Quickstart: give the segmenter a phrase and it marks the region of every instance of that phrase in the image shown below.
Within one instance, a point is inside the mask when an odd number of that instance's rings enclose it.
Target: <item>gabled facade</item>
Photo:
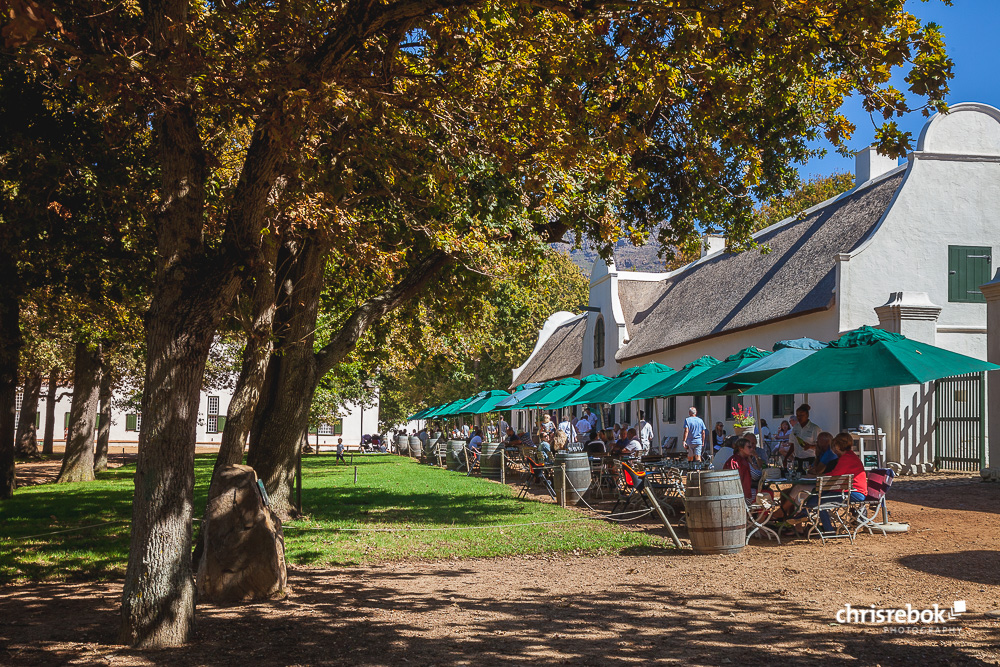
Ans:
[[[595,372],[610,376],[653,360],[677,368],[706,354],[721,359],[750,345],[770,350],[776,341],[804,336],[827,341],[862,325],[881,326],[919,340],[979,358],[986,359],[986,305],[977,287],[990,280],[995,259],[1000,255],[1000,111],[985,104],[968,103],[953,105],[949,114],[932,116],[922,131],[916,148],[901,166],[867,148],[858,154],[856,188],[755,234],[755,238],[771,252],[749,251],[733,255],[719,250],[671,273],[619,272],[613,264],[596,263],[591,277],[590,306],[581,347],[580,376]],[[876,390],[877,421],[886,434],[887,458],[907,465],[934,461],[935,403],[933,385]],[[831,432],[873,422],[868,393],[808,395],[813,421]],[[646,402],[647,417],[662,437],[680,435],[686,408],[704,399],[678,396],[675,401]],[[806,396],[760,397],[760,413],[774,429]],[[702,414],[731,428],[727,408],[735,400],[717,396],[703,406]],[[627,413],[634,416],[642,406],[631,406]],[[610,417],[620,422],[623,409]]]

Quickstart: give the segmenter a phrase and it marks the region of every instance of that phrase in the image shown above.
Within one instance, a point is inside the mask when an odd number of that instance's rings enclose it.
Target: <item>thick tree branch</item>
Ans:
[[[401,280],[370,299],[356,309],[329,343],[316,354],[317,370],[317,378],[321,378],[350,353],[363,333],[376,321],[414,295],[452,261],[452,257],[440,250],[435,250],[417,259]]]

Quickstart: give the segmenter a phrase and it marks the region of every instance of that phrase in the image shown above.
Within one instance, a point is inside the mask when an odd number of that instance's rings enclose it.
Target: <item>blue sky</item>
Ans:
[[[947,50],[954,63],[954,77],[950,82],[949,103],[972,101],[981,102],[1000,107],[1000,0],[955,0],[950,8],[939,0],[907,0],[907,10],[925,22],[932,21],[940,25],[945,37]],[[851,100],[844,106],[845,114],[858,127],[849,145],[852,150],[858,150],[871,143],[874,137],[874,127],[870,117],[856,100]],[[819,174],[826,175],[837,171],[854,173],[854,158],[844,158],[830,148],[826,157],[814,159],[799,169],[803,177]],[[916,111],[897,120],[901,129],[912,132],[914,145],[926,118]],[[905,89],[901,73],[898,84]]]

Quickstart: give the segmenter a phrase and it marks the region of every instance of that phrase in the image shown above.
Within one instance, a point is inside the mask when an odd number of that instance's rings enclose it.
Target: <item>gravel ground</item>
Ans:
[[[606,665],[651,663],[695,665],[759,664],[944,665],[1000,664],[1000,619],[988,614],[1000,608],[1000,485],[979,483],[974,475],[941,474],[896,480],[889,499],[894,520],[911,523],[909,534],[859,537],[856,544],[797,541],[781,544],[758,540],[735,556],[696,556],[687,551],[648,549],[620,555],[540,556],[496,559],[392,563],[360,568],[292,570],[288,576],[294,591],[287,601],[230,608],[200,605],[195,638],[183,649],[139,653],[115,644],[121,584],[42,584],[0,588],[0,664],[221,665],[453,665],[536,664]],[[948,607],[963,599],[969,611],[941,626],[915,626],[933,632],[902,634],[877,627],[837,624],[836,612],[844,607]],[[630,528],[664,533],[651,520]]]

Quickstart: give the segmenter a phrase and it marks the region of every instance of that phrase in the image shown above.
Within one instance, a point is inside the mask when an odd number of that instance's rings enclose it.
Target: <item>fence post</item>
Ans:
[[[501,484],[505,484],[505,449],[501,447],[500,476],[500,480]]]
[[[566,507],[566,463],[560,464],[562,481],[561,485],[561,489],[560,506],[564,508]]]

